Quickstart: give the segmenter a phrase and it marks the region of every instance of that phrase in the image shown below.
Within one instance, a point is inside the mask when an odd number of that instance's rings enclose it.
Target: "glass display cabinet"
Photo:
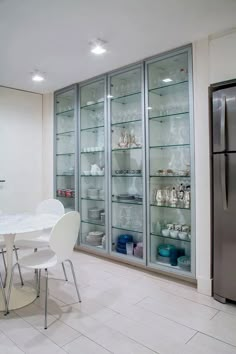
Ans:
[[[108,246],[107,237],[107,190],[107,157],[106,159],[107,150],[105,142],[107,125],[105,120],[106,104],[105,94],[106,88],[105,76],[99,79],[82,84],[79,88],[80,92],[79,99],[79,119],[80,141],[79,149],[80,157],[79,161],[80,181],[79,186],[81,221],[80,244],[97,250],[106,251]]]
[[[195,267],[194,218],[192,210],[194,197],[193,168],[193,155],[191,143],[193,139],[192,112],[191,52],[189,48],[181,51],[146,62],[146,106],[148,128],[147,133],[147,169],[149,174],[148,191],[148,221],[147,225],[148,233],[148,262],[150,266],[169,271],[189,276],[195,273]]]
[[[54,168],[55,174],[55,181],[54,185],[56,198],[62,202],[66,211],[76,210],[76,200],[77,198],[75,188],[76,183],[75,181],[76,175],[75,170],[77,150],[76,145],[76,122],[75,118],[76,114],[76,86],[74,86],[61,90],[55,93],[55,150]]]
[[[140,65],[125,70],[113,73],[108,78],[108,86],[109,90],[108,101],[109,123],[110,127],[109,170],[110,175],[109,208],[111,214],[110,219],[110,252],[117,257],[124,257],[135,262],[145,262],[145,213],[144,209],[145,203],[145,160],[144,153],[145,149],[144,120],[144,110],[143,67]]]
[[[129,263],[145,266],[149,269],[163,272],[185,278],[195,278],[195,206],[193,101],[192,82],[192,49],[190,45],[177,50],[172,51],[65,89],[55,92],[55,195],[64,205],[67,210],[79,210],[81,215],[81,228],[77,246],[93,253],[107,254],[109,257]]]

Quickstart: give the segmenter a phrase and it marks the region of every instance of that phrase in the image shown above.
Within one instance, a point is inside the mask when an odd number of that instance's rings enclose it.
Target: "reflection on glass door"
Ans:
[[[191,273],[191,258],[191,168],[190,129],[189,87],[188,58],[188,51],[161,59],[153,60],[147,63],[147,109],[149,126],[148,130],[149,182],[149,229],[150,233],[149,246],[149,261],[151,265],[156,265],[162,269],[170,268],[174,272]]]
[[[122,257],[126,257],[134,261],[143,261],[145,256],[145,243],[143,237],[143,231],[145,226],[144,213],[145,188],[143,188],[144,168],[143,155],[144,157],[143,102],[143,96],[142,69],[140,65],[133,68],[122,72],[112,74],[109,78],[109,105],[111,136],[110,140],[111,144],[111,184],[110,188],[111,192],[111,198],[110,202],[111,212],[111,250],[114,254]]]
[[[56,166],[56,196],[63,204],[67,212],[75,209],[75,170],[76,148],[76,137],[75,133],[76,129],[75,116],[75,87],[72,88],[56,93],[55,98],[56,139],[55,144],[56,154],[56,158],[55,162]]]
[[[107,250],[107,241],[106,228],[107,222],[106,209],[106,184],[105,184],[107,164],[105,144],[105,84],[105,78],[85,84],[80,87],[80,200],[81,222],[81,244],[101,251]]]

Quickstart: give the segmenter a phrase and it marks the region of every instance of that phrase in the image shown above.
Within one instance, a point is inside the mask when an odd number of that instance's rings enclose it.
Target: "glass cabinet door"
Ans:
[[[76,137],[75,130],[76,132],[75,113],[75,99],[76,91],[75,87],[64,90],[55,94],[55,118],[56,122],[55,143],[55,169],[56,179],[55,184],[56,194],[56,198],[62,202],[66,211],[75,210],[75,170],[76,148]]]
[[[80,86],[80,176],[80,201],[81,223],[81,244],[86,246],[105,251],[107,248],[107,233],[106,231],[107,225],[106,190],[106,176],[107,164],[105,142],[105,78],[103,78]]]
[[[190,141],[191,131],[190,127],[189,76],[189,50],[170,55],[162,59],[153,60],[146,63],[147,87],[148,143],[149,194],[149,263],[162,269],[170,268],[174,272],[180,272],[187,275],[194,271],[191,260],[193,248],[191,244],[191,230],[192,226],[191,209],[191,195],[192,191],[191,174],[191,148]]]
[[[145,259],[145,246],[144,233],[145,223],[144,212],[145,198],[144,177],[145,173],[144,164],[144,131],[143,108],[143,90],[142,67],[138,66],[109,76],[109,112],[111,133],[110,142],[110,160],[111,168],[110,188],[111,234],[110,251],[117,256],[130,258],[130,260],[143,262]]]

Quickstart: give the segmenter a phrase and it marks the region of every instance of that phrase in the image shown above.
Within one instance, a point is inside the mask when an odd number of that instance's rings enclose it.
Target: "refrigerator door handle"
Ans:
[[[221,115],[220,132],[220,143],[221,147],[220,151],[225,151],[226,147],[226,96],[223,96],[222,99]]]
[[[227,155],[223,154],[221,154],[220,166],[221,184],[221,188],[223,204],[223,209],[226,210],[228,209],[227,190],[226,171],[227,165]]]

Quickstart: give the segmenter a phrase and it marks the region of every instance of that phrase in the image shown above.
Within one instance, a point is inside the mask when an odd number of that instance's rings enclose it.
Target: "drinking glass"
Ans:
[[[126,245],[126,251],[127,255],[133,255],[133,250],[134,246],[133,242],[127,242]]]

